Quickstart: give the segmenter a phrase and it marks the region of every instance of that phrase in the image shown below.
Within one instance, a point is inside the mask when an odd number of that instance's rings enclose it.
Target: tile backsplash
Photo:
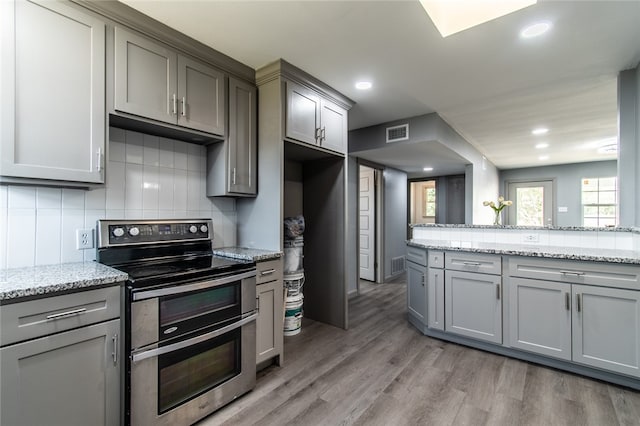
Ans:
[[[0,268],[4,268],[95,260],[95,249],[77,250],[75,243],[76,229],[95,228],[97,219],[212,218],[214,226],[214,247],[231,246],[236,244],[236,207],[234,199],[206,197],[206,147],[111,127],[105,186],[90,190],[12,185],[0,185]]]

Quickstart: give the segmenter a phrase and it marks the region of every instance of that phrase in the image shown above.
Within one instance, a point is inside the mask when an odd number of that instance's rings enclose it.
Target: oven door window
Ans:
[[[241,370],[240,356],[241,330],[237,329],[222,336],[167,354],[158,357],[158,415],[168,411],[198,396],[240,374]]]
[[[241,299],[240,295],[241,281],[198,291],[159,298],[160,341],[191,331],[236,318],[241,314]]]

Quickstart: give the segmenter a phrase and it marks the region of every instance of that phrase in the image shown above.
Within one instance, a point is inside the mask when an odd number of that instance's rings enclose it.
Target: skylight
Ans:
[[[420,0],[420,2],[442,36],[445,37],[492,20],[529,6],[535,4],[537,0],[450,0]]]

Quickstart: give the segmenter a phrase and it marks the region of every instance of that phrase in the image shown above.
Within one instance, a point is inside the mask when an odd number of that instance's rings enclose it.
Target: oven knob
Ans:
[[[120,227],[116,228],[114,228],[112,232],[114,237],[122,237],[124,234],[124,229]]]
[[[193,234],[195,234],[198,230],[197,226],[193,225],[191,225],[189,229],[189,232]]]
[[[206,233],[208,231],[208,227],[204,224],[200,226],[200,230],[202,233]]]
[[[139,228],[135,227],[133,227],[129,229],[129,234],[134,237],[139,235],[140,231]]]

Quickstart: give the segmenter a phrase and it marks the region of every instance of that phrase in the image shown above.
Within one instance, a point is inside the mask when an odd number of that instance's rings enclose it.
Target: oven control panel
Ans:
[[[98,228],[99,230],[99,245],[102,247],[120,245],[169,242],[193,240],[211,240],[213,234],[212,221],[207,219],[198,219],[200,220],[176,221],[142,221],[138,222],[116,221],[100,221]]]

